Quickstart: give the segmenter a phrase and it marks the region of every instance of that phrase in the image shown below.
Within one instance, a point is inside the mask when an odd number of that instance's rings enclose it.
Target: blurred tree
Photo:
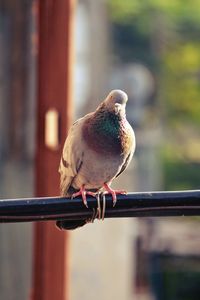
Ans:
[[[199,17],[200,11],[200,0],[193,0],[189,2],[179,0],[173,1],[151,0],[145,1],[133,0],[127,0],[122,2],[117,0],[107,0],[112,20],[114,39],[114,43],[118,47],[114,47],[116,54],[121,60],[129,62],[139,60],[150,65],[159,72],[163,72],[160,80],[165,88],[161,94],[161,98],[165,100],[165,105],[170,113],[167,115],[170,121],[174,119],[174,114],[178,118],[184,118],[199,123],[200,121],[200,102],[198,101],[200,90],[198,87],[200,72],[200,54],[199,49],[200,45],[198,41],[200,30],[200,21]],[[162,40],[157,41],[157,45],[154,44],[158,37],[159,30],[162,34]],[[156,51],[156,46],[163,49],[163,51]],[[164,45],[158,45],[159,43]]]
[[[123,1],[115,0],[107,0],[108,8],[112,20],[113,44],[113,48],[116,60],[127,63],[139,61],[147,65],[155,75],[158,87],[157,100],[157,105],[158,109],[153,111],[160,116],[165,134],[163,141],[163,148],[165,149],[162,153],[165,176],[165,188],[176,188],[175,180],[179,177],[177,185],[186,188],[197,188],[200,180],[199,176],[196,171],[196,167],[200,162],[199,148],[193,146],[199,143],[200,107],[200,87],[199,83],[200,77],[200,45],[199,41],[200,27],[200,0],[183,1],[183,0],[166,1],[160,0],[127,0]],[[170,145],[171,156],[166,149]],[[177,150],[180,155],[177,158]]]
[[[163,96],[165,100],[166,106],[167,119],[171,122],[171,125],[176,127],[181,123],[183,127],[185,123],[189,123],[194,125],[200,125],[200,100],[199,102],[200,94],[199,78],[200,74],[200,44],[189,40],[183,43],[177,43],[170,51],[166,51],[165,55],[163,57],[163,63],[162,67],[164,72],[163,73]]]

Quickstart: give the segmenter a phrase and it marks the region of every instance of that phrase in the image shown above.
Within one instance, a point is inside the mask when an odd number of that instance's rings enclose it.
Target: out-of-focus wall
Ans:
[[[27,197],[32,196],[34,191],[34,142],[35,120],[35,74],[36,58],[32,51],[33,49],[32,40],[35,29],[34,10],[34,1],[0,1],[0,105],[0,199],[8,198]],[[0,299],[13,300],[27,300],[30,296],[32,264],[32,223],[22,223],[20,224],[0,224]]]

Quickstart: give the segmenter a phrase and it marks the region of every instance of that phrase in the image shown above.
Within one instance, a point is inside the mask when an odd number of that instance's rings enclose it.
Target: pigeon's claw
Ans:
[[[114,190],[110,187],[109,186],[107,183],[104,183],[104,189],[109,193],[112,195],[113,203],[113,208],[116,204],[117,200],[117,195],[120,194],[124,194],[128,193],[124,190]]]
[[[83,201],[83,204],[88,208],[87,200],[86,195],[90,195],[94,197],[96,197],[96,193],[95,193],[88,191],[85,190],[85,186],[83,184],[82,186],[78,192],[72,194],[72,198],[71,196],[72,199],[76,197],[81,196]]]
[[[98,219],[103,221],[105,216],[106,205],[106,201],[105,194],[104,192],[98,192],[97,195],[97,213]],[[101,199],[100,201],[101,196],[103,200],[103,204],[101,208]]]

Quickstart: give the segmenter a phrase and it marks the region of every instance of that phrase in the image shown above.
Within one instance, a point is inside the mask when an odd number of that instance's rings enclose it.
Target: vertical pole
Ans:
[[[74,0],[40,0],[38,4],[39,37],[38,70],[37,134],[36,167],[36,196],[50,196],[59,194],[59,178],[58,169],[61,152],[69,125],[71,117],[72,80],[73,48],[73,30]],[[33,287],[32,300],[68,300],[68,279],[67,272],[68,266],[67,262],[68,248],[67,250],[68,237],[66,233],[56,230],[54,222],[43,222],[35,224],[34,230],[34,255],[33,278]],[[45,144],[45,115],[48,110],[53,108],[58,112],[59,118],[59,146],[54,149],[48,148]]]

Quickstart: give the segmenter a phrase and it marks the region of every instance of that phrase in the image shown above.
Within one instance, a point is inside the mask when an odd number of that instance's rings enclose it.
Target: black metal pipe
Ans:
[[[200,190],[190,190],[192,191],[158,192],[129,193],[126,195],[117,195],[117,203],[114,208],[112,204],[112,199],[110,195],[106,195],[106,207],[105,218],[136,217],[176,216],[200,216]],[[60,197],[47,197],[35,198],[13,199],[8,199],[0,200],[0,222],[8,223],[9,222],[23,222],[32,221],[55,220],[61,219],[74,220],[88,219],[93,215],[94,211],[97,207],[97,200],[93,197],[89,196],[87,199],[89,208],[86,208],[79,197],[72,200],[68,198]],[[101,206],[103,200],[101,196]]]

